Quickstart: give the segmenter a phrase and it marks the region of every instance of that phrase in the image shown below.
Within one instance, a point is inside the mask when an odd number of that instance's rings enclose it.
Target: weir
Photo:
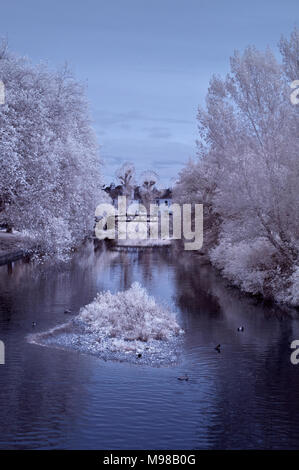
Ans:
[[[150,204],[149,209],[149,215],[145,205],[133,203],[127,207],[127,200],[126,196],[118,196],[118,209],[111,204],[106,203],[98,205],[95,212],[96,223],[95,228],[95,234],[98,239],[139,240],[176,240],[184,238],[185,241],[184,246],[185,250],[198,250],[202,248],[203,240],[203,204],[194,204],[194,216],[192,219],[192,204],[186,204],[180,205],[174,203],[169,207],[161,209],[155,204]],[[194,230],[192,230],[192,222],[194,222]],[[172,229],[172,235],[169,234]]]

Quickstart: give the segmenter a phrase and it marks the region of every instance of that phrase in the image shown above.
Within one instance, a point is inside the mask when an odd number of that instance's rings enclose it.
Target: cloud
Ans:
[[[164,127],[150,127],[148,128],[144,128],[144,130],[148,135],[149,138],[154,139],[169,139],[172,135],[172,134],[168,128]]]
[[[182,168],[188,158],[195,155],[196,150],[194,145],[189,145],[181,142],[164,139],[160,139],[154,140],[149,138],[145,139],[125,139],[115,138],[105,140],[102,145],[101,154],[105,162],[104,172],[105,176],[105,182],[109,183],[113,180],[116,169],[125,161],[131,161],[136,165],[137,174],[146,169],[151,169],[157,171],[160,177],[161,184],[167,186],[171,178],[175,177]]]
[[[132,110],[125,112],[115,112],[102,109],[93,109],[93,115],[98,127],[110,128],[116,126],[127,126],[131,123],[136,122],[154,122],[174,124],[193,124],[193,120],[188,120],[170,117],[164,116],[160,117],[156,117],[144,114],[137,110]]]

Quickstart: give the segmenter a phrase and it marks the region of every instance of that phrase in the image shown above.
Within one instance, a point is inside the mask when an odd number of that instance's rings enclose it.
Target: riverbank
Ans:
[[[12,233],[0,232],[0,265],[9,264],[7,263],[13,262],[26,257],[32,247],[28,238],[19,233]]]

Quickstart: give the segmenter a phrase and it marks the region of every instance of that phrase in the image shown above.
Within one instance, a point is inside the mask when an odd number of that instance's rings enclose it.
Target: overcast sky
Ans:
[[[101,154],[105,161],[104,171],[106,183],[112,180],[116,168],[125,160],[134,161],[138,170],[150,168],[158,172],[164,185],[170,184],[187,159],[196,154],[195,141],[197,137],[196,116],[198,104],[203,104],[210,76],[214,73],[225,74],[228,70],[230,56],[234,49],[242,49],[249,44],[254,44],[263,49],[268,45],[277,50],[277,43],[281,34],[289,35],[294,26],[298,26],[299,0],[220,0],[214,1],[194,0],[0,0],[0,36],[7,37],[11,48],[19,54],[29,56],[34,62],[48,60],[51,66],[59,66],[67,60],[75,72],[76,76],[87,83],[94,124],[101,147]]]

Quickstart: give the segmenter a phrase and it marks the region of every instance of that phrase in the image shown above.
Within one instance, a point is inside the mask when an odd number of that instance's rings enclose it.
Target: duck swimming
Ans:
[[[178,380],[183,381],[188,381],[189,379],[188,375],[186,374],[183,376],[181,376],[177,378]]]

